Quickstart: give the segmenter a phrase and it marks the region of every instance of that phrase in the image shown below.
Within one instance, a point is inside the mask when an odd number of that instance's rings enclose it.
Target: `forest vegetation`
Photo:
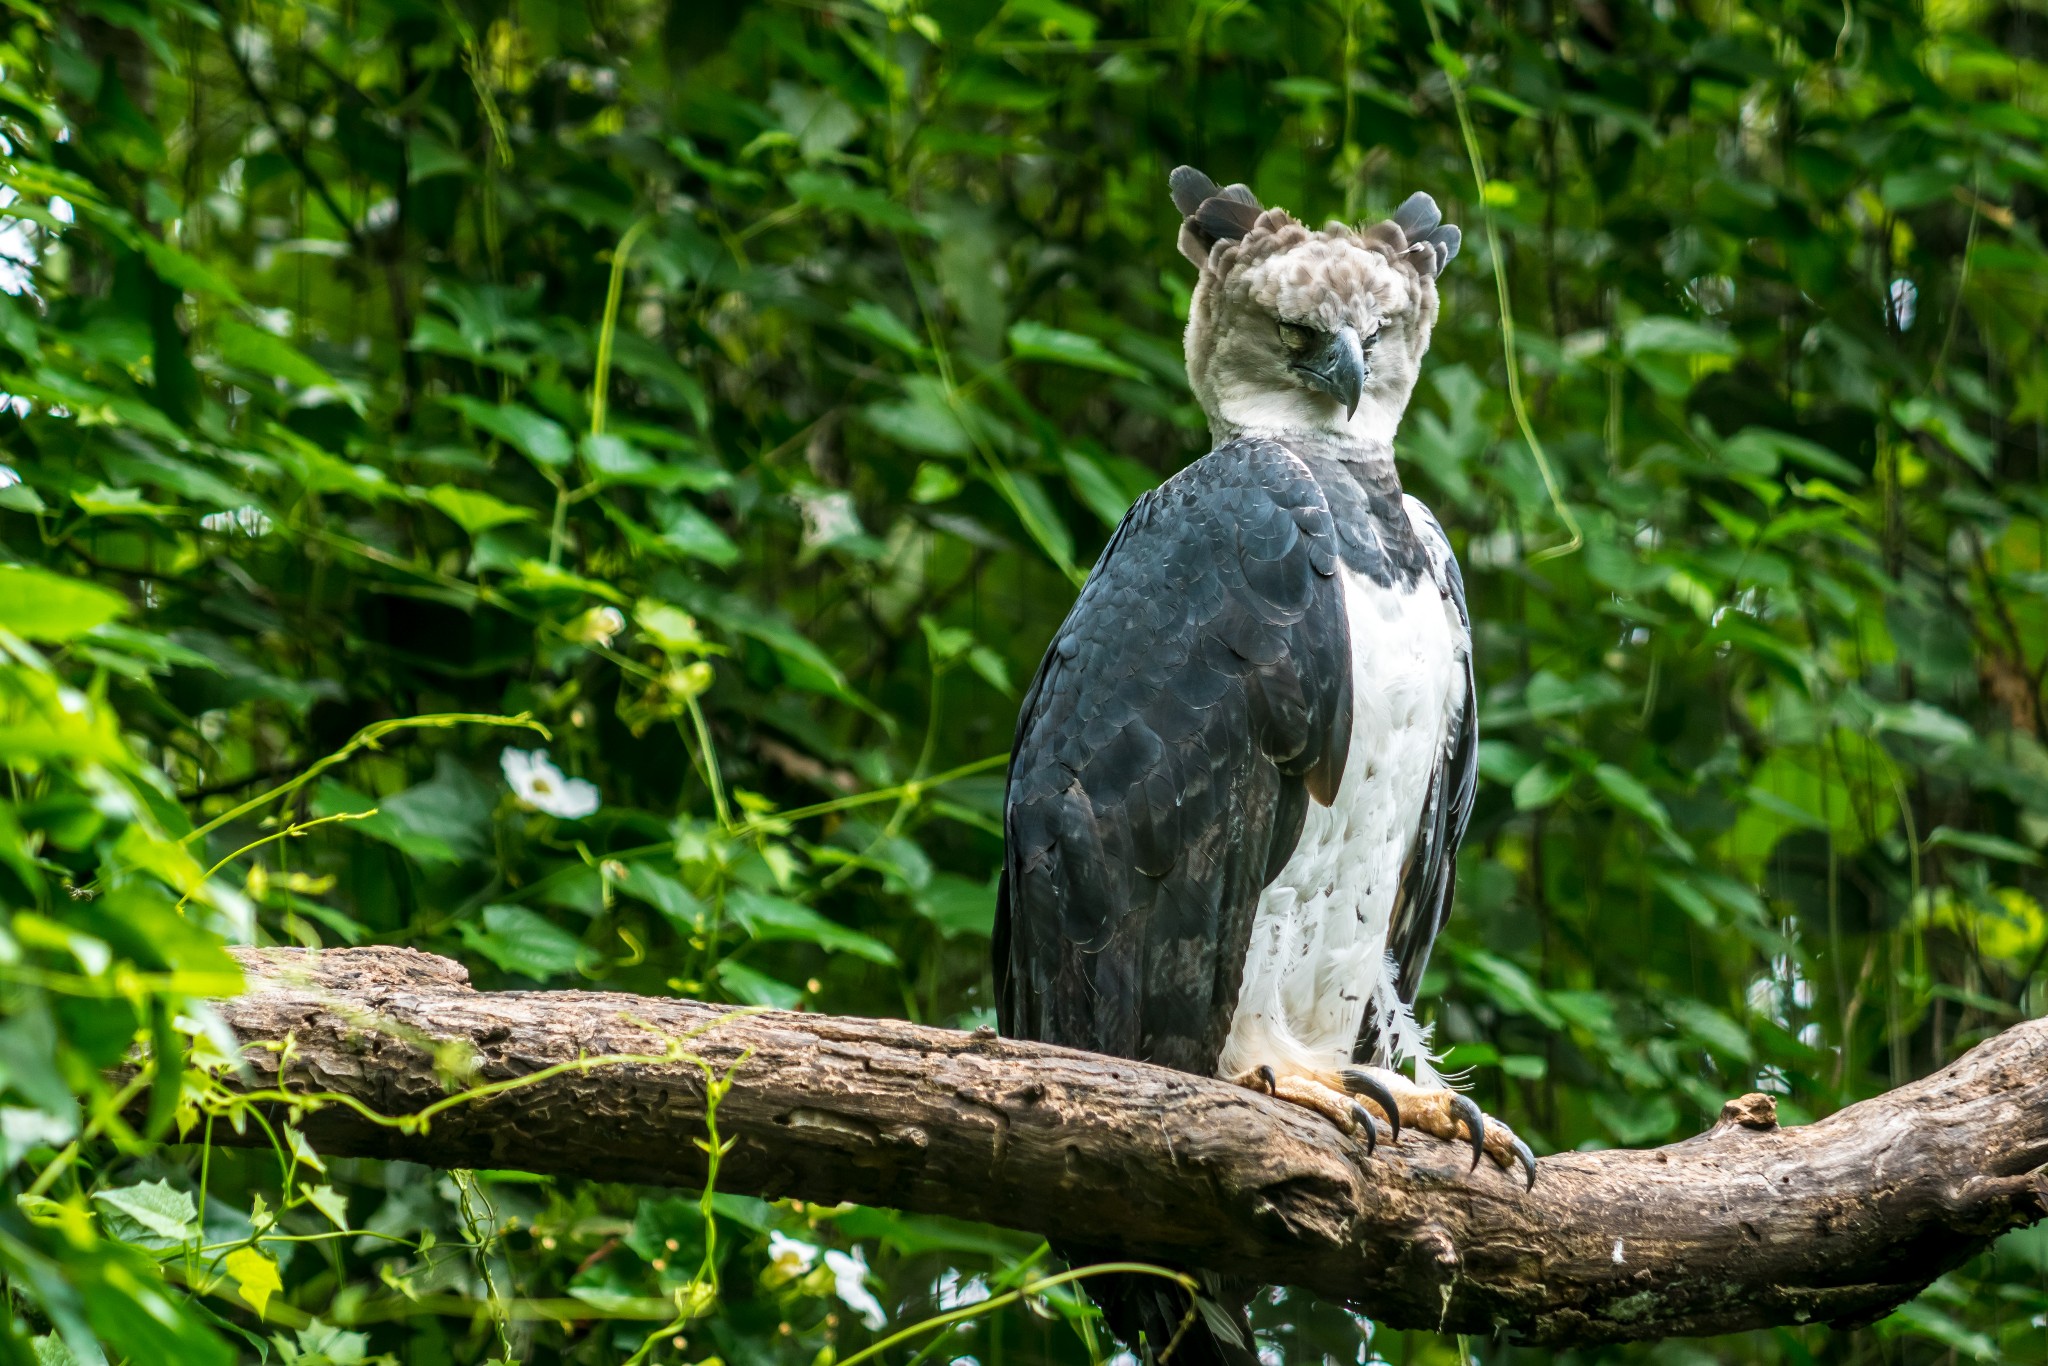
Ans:
[[[0,1223],[0,1362],[165,1366],[523,1363],[832,1366],[905,1325],[973,1309],[886,1359],[1019,1366],[1113,1356],[1072,1284],[1011,1295],[1049,1267],[1036,1237],[885,1210],[329,1156],[232,1093],[217,1000],[239,989],[229,944],[410,946],[463,960],[479,987],[588,988],[974,1027],[992,1020],[988,953],[1005,757],[1019,697],[1080,578],[1131,501],[1207,448],[1180,359],[1189,286],[1165,176],[1185,161],[1314,221],[1374,219],[1423,188],[1466,230],[1399,455],[1461,554],[1477,639],[1483,774],[1452,920],[1429,969],[1436,1038],[1479,1102],[1544,1152],[1665,1143],[1705,1129],[1731,1095],[1764,1090],[1790,1125],[1900,1085],[2048,1006],[2048,499],[2047,10],[2034,0],[309,0],[6,0],[0,55]],[[2048,1227],[2018,1231],[1877,1323],[1563,1352],[1386,1329],[1301,1293],[1273,1292],[1254,1315],[1276,1362],[2048,1363]],[[252,1151],[209,1140],[254,1124],[271,1142]]]

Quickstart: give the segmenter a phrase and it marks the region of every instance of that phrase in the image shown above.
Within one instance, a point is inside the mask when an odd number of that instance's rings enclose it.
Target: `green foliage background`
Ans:
[[[1426,989],[1454,1066],[1541,1151],[1681,1138],[1756,1085],[1803,1119],[1927,1071],[2043,1004],[2048,361],[2043,362],[2044,18],[2038,0],[1433,0],[1124,0],[1088,10],[1056,0],[644,0],[8,3],[0,62],[0,449],[0,759],[0,1173],[1,1359],[50,1363],[832,1362],[870,1341],[862,1293],[896,1326],[1017,1283],[1037,1250],[1015,1234],[891,1214],[320,1158],[280,1129],[275,1153],[208,1148],[209,1126],[255,1122],[214,1089],[223,1040],[201,1000],[238,980],[221,943],[406,944],[463,958],[481,986],[582,985],[968,1024],[984,1021],[1001,773],[1017,696],[1085,566],[1129,501],[1205,447],[1176,339],[1188,292],[1164,175],[1184,159],[1316,220],[1372,217],[1426,187],[1468,231],[1401,453],[1463,555],[1479,636],[1485,773],[1454,921]],[[2048,1239],[2022,1232],[1878,1325],[1561,1355],[1572,1362],[2048,1361]],[[931,1360],[1075,1362],[1107,1353],[1064,1290],[995,1311],[933,1342]],[[1451,1362],[1458,1348],[1286,1297],[1258,1311],[1285,1360]],[[505,750],[542,750],[602,800],[582,817],[553,795],[507,785]],[[1510,409],[1502,300],[1511,301],[1528,432]],[[103,1072],[140,1043],[161,1061],[117,1094]],[[1549,1357],[1481,1341],[1485,1362]]]

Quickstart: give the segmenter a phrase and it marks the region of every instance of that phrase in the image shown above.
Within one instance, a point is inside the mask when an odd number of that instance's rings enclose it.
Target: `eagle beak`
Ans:
[[[1320,347],[1296,359],[1292,366],[1309,386],[1327,393],[1345,407],[1347,420],[1354,415],[1361,396],[1366,370],[1362,342],[1356,329],[1347,323],[1328,335]]]

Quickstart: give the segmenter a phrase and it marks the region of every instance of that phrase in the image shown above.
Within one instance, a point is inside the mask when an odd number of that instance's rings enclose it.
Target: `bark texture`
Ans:
[[[337,1103],[310,1109],[299,1123],[322,1152],[688,1186],[703,1180],[707,1070],[691,1060],[611,1064],[594,1060],[684,1048],[733,1085],[716,1106],[726,1190],[953,1215],[1315,1291],[1389,1323],[1571,1345],[1880,1316],[2004,1232],[2048,1213],[2048,1020],[2017,1025],[1934,1075],[1805,1127],[1779,1129],[1768,1096],[1732,1100],[1711,1131],[1659,1150],[1559,1154],[1542,1160],[1535,1190],[1490,1165],[1469,1172],[1469,1150],[1416,1133],[1372,1156],[1315,1114],[1221,1082],[1086,1053],[916,1025],[585,992],[474,993],[460,964],[403,949],[244,951],[252,990],[218,1007],[245,1045],[245,1086],[343,1094],[386,1116],[415,1114],[449,1096],[451,1067],[469,1088],[570,1068],[437,1111],[419,1132],[377,1125]]]

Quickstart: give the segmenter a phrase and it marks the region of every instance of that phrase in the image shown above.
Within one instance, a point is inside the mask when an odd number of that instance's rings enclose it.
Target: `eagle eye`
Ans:
[[[1282,321],[1278,325],[1279,334],[1284,345],[1291,351],[1299,352],[1308,350],[1317,340],[1318,333],[1310,327]]]

